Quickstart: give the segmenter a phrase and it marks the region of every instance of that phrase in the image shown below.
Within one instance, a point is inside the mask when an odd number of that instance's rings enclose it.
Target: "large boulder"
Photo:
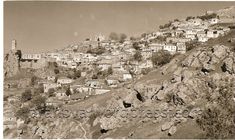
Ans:
[[[222,59],[223,59],[227,56],[230,51],[228,47],[223,45],[216,45],[212,47],[213,53],[217,58]]]
[[[169,129],[168,134],[168,135],[172,136],[173,135],[176,133],[177,129],[177,127],[175,126],[173,126]]]
[[[162,132],[163,131],[168,130],[174,125],[174,122],[168,122],[164,123],[161,127]]]
[[[226,58],[223,62],[223,63],[222,67],[221,67],[224,72],[226,71],[231,74],[234,73],[235,69],[234,68],[235,63],[234,65],[234,58],[233,57],[230,57]]]

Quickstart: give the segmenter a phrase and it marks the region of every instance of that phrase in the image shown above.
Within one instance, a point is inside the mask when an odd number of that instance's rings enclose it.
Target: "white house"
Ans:
[[[219,34],[217,30],[209,30],[207,33],[207,37],[210,38],[216,38],[220,35]]]
[[[60,86],[69,84],[73,82],[73,80],[69,78],[65,77],[61,77],[57,79],[57,85]]]
[[[45,83],[43,84],[44,92],[45,93],[49,91],[49,89],[54,89],[58,87],[58,85],[56,83],[48,82],[49,83]]]
[[[148,58],[152,57],[153,51],[152,50],[148,48],[149,49],[143,49],[141,52],[141,54],[144,60],[148,59]]]
[[[220,21],[219,20],[218,18],[213,18],[209,20],[209,23],[212,24],[216,24]]]
[[[171,44],[166,44],[163,46],[163,50],[168,51],[172,54],[176,53],[177,49],[177,47],[175,45]]]
[[[132,75],[128,72],[127,71],[123,73],[123,79],[124,81],[131,80],[132,79]]]
[[[23,54],[22,57],[22,59],[29,60],[38,60],[42,58],[42,54]]]

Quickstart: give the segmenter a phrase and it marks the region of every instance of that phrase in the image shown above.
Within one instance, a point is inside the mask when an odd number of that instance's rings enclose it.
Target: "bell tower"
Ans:
[[[13,39],[11,45],[11,50],[13,51],[17,50],[16,49],[17,44],[15,39]]]

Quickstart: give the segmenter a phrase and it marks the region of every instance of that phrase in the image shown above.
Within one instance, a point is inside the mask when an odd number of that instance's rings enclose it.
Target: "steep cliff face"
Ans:
[[[4,74],[5,78],[8,78],[13,76],[16,75],[20,68],[19,57],[16,53],[15,51],[10,51],[9,53],[5,55],[4,60]]]

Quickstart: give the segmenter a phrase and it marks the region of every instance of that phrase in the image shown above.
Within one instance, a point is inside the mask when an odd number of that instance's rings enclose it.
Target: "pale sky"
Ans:
[[[170,20],[173,20],[177,18],[184,18],[188,16],[194,16],[202,14],[208,10],[216,10],[235,5],[235,2],[155,2],[80,2],[76,1],[70,2],[61,1],[53,2],[30,2],[4,1],[4,52],[8,51],[11,46],[11,39],[17,39],[17,48],[26,53],[33,52],[33,53],[50,51],[51,50],[63,48],[69,45],[83,40],[88,37],[101,33],[108,37],[110,32],[124,33],[130,36],[139,35],[145,32],[154,31],[158,29],[159,25],[166,23]]]

